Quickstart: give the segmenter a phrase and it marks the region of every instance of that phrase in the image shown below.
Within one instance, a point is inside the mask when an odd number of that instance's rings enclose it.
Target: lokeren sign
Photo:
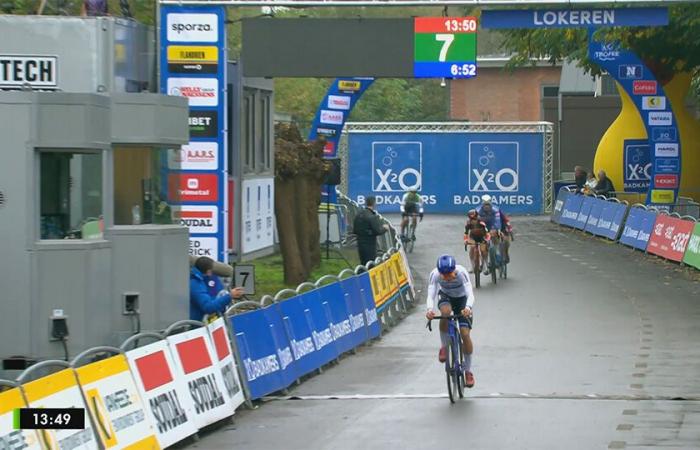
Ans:
[[[58,56],[9,55],[0,55],[0,88],[20,88],[27,86],[32,88],[49,90],[58,88]]]

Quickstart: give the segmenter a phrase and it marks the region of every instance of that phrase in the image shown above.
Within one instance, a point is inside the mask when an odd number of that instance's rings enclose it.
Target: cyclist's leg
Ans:
[[[481,264],[483,272],[486,274],[488,273],[488,242],[485,241],[480,244],[481,254]]]
[[[450,298],[441,293],[439,293],[438,308],[442,316],[447,316],[452,314],[452,307],[451,303]],[[449,339],[448,330],[448,320],[442,319],[439,324],[442,347],[447,347]]]
[[[401,236],[405,236],[405,229],[408,223],[408,217],[406,213],[403,213],[402,216],[401,225],[400,230]]]
[[[503,248],[504,254],[503,256],[506,263],[506,264],[510,263],[509,250],[510,245],[511,241],[511,237],[510,234],[505,234],[504,237]]]
[[[470,336],[470,332],[473,324],[473,317],[466,318],[461,316],[458,320],[461,338],[464,357],[464,365],[465,375],[471,372],[471,367],[473,348],[473,343]],[[452,304],[454,314],[461,315],[464,308],[465,308],[467,301],[467,297],[462,297],[458,299],[453,299]]]

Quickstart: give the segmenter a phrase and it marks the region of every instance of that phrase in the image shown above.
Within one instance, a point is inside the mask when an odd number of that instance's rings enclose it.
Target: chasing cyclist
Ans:
[[[417,216],[419,216],[421,221],[422,221],[424,213],[423,206],[423,202],[422,198],[417,191],[417,187],[411,187],[408,192],[405,193],[402,199],[401,206],[402,219],[401,224],[401,236],[402,240],[406,240],[405,231],[409,221],[409,215],[411,218],[414,231],[417,224]],[[414,237],[412,235],[409,239]]]
[[[503,251],[506,264],[510,263],[509,252],[509,247],[513,236],[512,231],[512,227],[508,218],[498,207],[492,204],[492,198],[488,193],[482,196],[482,203],[477,210],[479,215],[490,231],[491,235],[498,234],[504,241]]]
[[[455,259],[449,255],[441,255],[437,261],[437,267],[430,272],[428,288],[426,317],[431,320],[435,317],[434,306],[436,297],[438,301],[437,305],[441,315],[463,315],[458,319],[463,348],[465,368],[465,385],[471,389],[475,383],[475,379],[471,371],[473,344],[470,337],[473,322],[472,309],[475,299],[466,269],[462,265],[457,265]],[[440,323],[440,329],[441,347],[439,353],[439,362],[445,362],[447,355],[447,346],[449,341],[447,320],[443,319]]]
[[[481,268],[474,267],[474,252],[480,251],[483,271],[486,273],[487,269],[487,264],[483,263],[488,259],[488,249],[487,244],[490,237],[487,226],[480,218],[476,209],[470,209],[467,215],[467,221],[465,225],[464,238],[465,249],[468,253],[472,267],[468,272],[473,274],[475,270],[482,270]]]

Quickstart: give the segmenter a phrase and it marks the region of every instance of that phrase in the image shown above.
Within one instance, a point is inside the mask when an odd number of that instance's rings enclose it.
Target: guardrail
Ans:
[[[668,260],[700,269],[700,225],[697,218],[678,211],[669,211],[636,203],[630,206],[627,201],[622,201],[618,198],[607,198],[600,196],[587,196],[575,193],[573,189],[565,186],[558,193],[551,219],[555,223],[606,238],[641,251],[661,257]]]
[[[340,357],[375,339],[402,318],[415,302],[413,281],[403,248],[392,225],[380,216],[391,227],[381,240],[382,254],[365,265],[324,276],[314,283],[306,282],[293,289],[284,289],[273,295],[264,295],[259,302],[243,301],[233,304],[222,317],[209,317],[204,321],[180,320],[163,330],[138,333],[125,340],[119,348],[100,346],[83,351],[70,362],[54,360],[42,361],[25,370],[14,381],[0,380],[0,439],[22,439],[29,448],[59,449],[69,442],[81,442],[84,448],[168,447],[189,437],[196,439],[198,431],[207,426],[231,418],[239,406],[275,392],[283,392],[310,374],[322,371],[327,364],[338,363]],[[48,408],[81,408],[85,410],[85,428],[80,430],[14,430],[13,409],[32,406]],[[348,214],[360,206],[343,196]]]

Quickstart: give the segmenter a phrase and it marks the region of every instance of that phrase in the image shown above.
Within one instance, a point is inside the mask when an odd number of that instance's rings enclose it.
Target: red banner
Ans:
[[[675,217],[659,214],[656,219],[647,249],[649,253],[655,254],[671,260],[680,262],[683,258],[685,251],[694,228],[694,222],[686,221]]]

